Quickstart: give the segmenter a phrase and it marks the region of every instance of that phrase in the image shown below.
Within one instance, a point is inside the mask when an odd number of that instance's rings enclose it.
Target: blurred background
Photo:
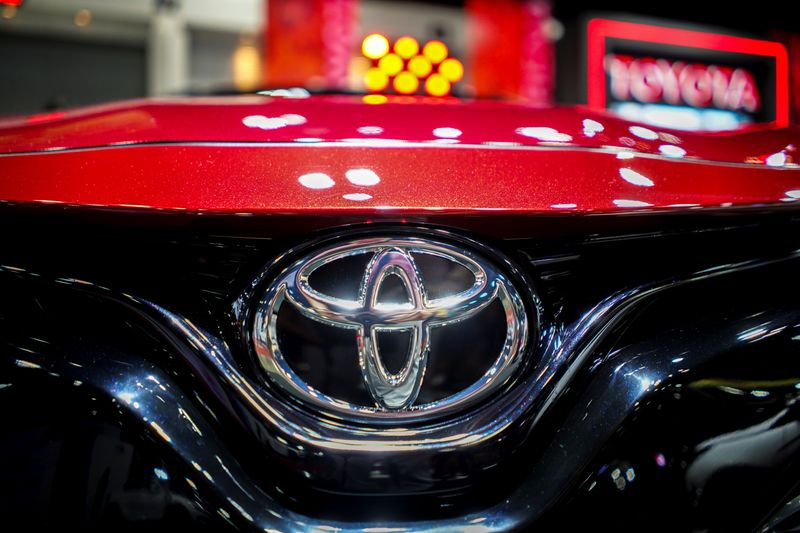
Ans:
[[[753,122],[786,122],[800,112],[800,18],[788,2],[760,1],[748,6],[679,0],[656,2],[612,1],[588,4],[566,0],[441,0],[437,1],[321,0],[0,0],[0,95],[0,115],[39,113],[69,107],[136,97],[244,92],[300,86],[310,91],[416,95],[432,98],[473,97],[515,99],[538,105],[586,103],[638,119],[688,129],[726,130]]]

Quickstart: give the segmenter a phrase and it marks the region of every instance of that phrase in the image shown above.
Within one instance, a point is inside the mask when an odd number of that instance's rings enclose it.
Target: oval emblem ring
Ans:
[[[508,278],[492,262],[464,247],[429,239],[410,237],[378,237],[360,239],[327,247],[298,260],[285,270],[272,282],[259,300],[255,313],[253,337],[258,360],[271,381],[306,404],[346,417],[399,420],[448,412],[470,405],[506,383],[518,368],[527,342],[529,324],[521,297]],[[278,317],[285,305],[290,305],[305,317],[336,328],[342,328],[354,331],[360,373],[374,405],[357,405],[326,395],[303,381],[284,358],[279,341]],[[434,402],[415,404],[424,381],[431,348],[431,331],[474,317],[495,301],[500,301],[505,319],[505,339],[494,361],[476,381],[464,389]],[[358,289],[350,299],[323,293],[312,286],[312,274],[354,256],[365,256],[366,266],[350,274],[358,279]],[[417,264],[421,255],[451,263],[469,273],[470,285],[448,293],[436,287],[437,298],[433,298]],[[393,372],[388,369],[379,349],[378,334],[404,331],[409,338],[407,354],[399,369]],[[381,302],[381,290],[390,278],[401,286],[407,301]],[[445,346],[436,348],[445,352],[436,356],[458,358],[460,353],[448,353]]]

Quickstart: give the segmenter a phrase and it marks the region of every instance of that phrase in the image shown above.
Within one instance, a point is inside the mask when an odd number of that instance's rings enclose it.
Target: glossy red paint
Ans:
[[[606,85],[604,69],[606,39],[611,38],[705,49],[727,52],[774,57],[776,64],[776,112],[775,125],[781,127],[789,125],[788,52],[781,43],[733,36],[613,20],[601,19],[592,19],[588,26],[588,103],[591,108],[602,109],[606,107]]]
[[[76,110],[47,122],[28,123],[25,118],[7,121],[0,131],[0,199],[23,202],[44,202],[102,206],[129,206],[196,211],[257,213],[330,212],[378,213],[485,212],[489,210],[522,213],[567,212],[608,212],[656,208],[721,207],[795,201],[800,195],[800,168],[795,163],[800,136],[797,129],[756,129],[739,133],[705,135],[671,132],[634,125],[610,116],[569,108],[543,109],[493,102],[433,102],[424,98],[392,99],[384,105],[368,105],[355,98],[332,97],[292,100],[263,97],[141,102]],[[310,136],[325,142],[308,142]]]

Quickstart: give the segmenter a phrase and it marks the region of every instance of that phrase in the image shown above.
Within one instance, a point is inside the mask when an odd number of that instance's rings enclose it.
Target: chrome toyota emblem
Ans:
[[[508,381],[518,367],[527,340],[528,324],[521,298],[509,280],[489,261],[470,251],[448,243],[410,237],[400,238],[365,238],[328,247],[297,261],[279,275],[259,301],[255,316],[253,336],[258,360],[271,381],[304,402],[340,414],[379,417],[404,418],[451,410],[474,402]],[[353,331],[361,377],[374,405],[359,405],[332,397],[303,381],[288,362],[281,347],[278,316],[289,305],[303,316],[334,328]],[[443,328],[474,317],[497,300],[501,304],[505,322],[505,339],[493,362],[475,382],[465,388],[435,402],[415,404],[424,382],[431,349],[431,333],[436,328]],[[311,286],[314,272],[355,256],[364,256],[365,266],[357,272],[346,272],[347,277],[358,276],[357,288],[349,298],[326,294]],[[417,262],[425,256],[452,263],[453,267],[465,269],[471,278],[471,284],[459,291],[432,297]],[[379,348],[378,335],[401,331],[409,336],[407,355],[399,370],[389,370]],[[407,301],[381,301],[382,288],[392,276],[405,292]],[[445,346],[441,357],[459,358],[460,353],[448,353]]]

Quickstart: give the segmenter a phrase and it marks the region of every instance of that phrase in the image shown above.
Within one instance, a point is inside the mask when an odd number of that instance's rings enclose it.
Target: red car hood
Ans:
[[[762,128],[715,134],[677,132],[627,122],[616,117],[579,108],[534,108],[520,104],[403,97],[348,97],[276,98],[265,96],[141,100],[0,121],[0,198],[7,200],[104,205],[132,205],[172,209],[254,212],[313,210],[414,210],[605,211],[656,207],[723,206],[796,200],[800,195],[799,130]]]

